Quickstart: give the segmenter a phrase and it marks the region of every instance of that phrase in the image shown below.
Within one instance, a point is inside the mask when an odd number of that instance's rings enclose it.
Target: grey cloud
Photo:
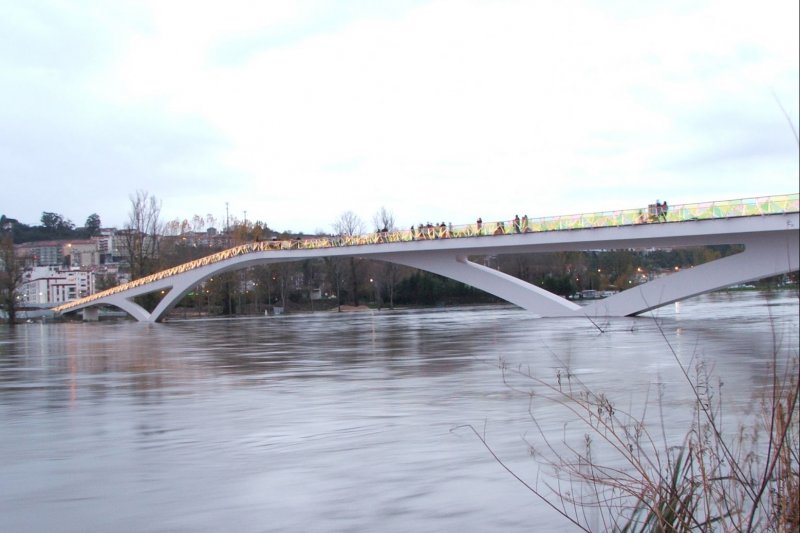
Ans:
[[[305,7],[309,10],[304,17],[300,18],[292,24],[272,25],[270,20],[264,20],[264,30],[237,35],[220,41],[210,53],[214,61],[227,66],[242,64],[250,60],[253,56],[272,48],[295,46],[305,40],[324,34],[336,32],[356,22],[366,19],[376,19],[396,17],[425,4],[429,0],[397,0],[389,3],[367,2],[351,5],[333,0],[317,0],[309,2]]]
[[[97,69],[110,61],[121,42],[120,36],[127,32],[126,28],[145,25],[145,19],[129,4],[121,3],[35,1],[31,2],[5,2],[0,8],[0,64],[5,69],[21,69],[25,71],[40,69],[58,71],[64,78],[72,78]]]
[[[0,130],[0,174],[5,177],[4,195],[14,199],[13,205],[2,205],[4,211],[24,221],[37,220],[41,210],[68,211],[68,206],[79,205],[100,212],[104,221],[120,220],[122,213],[102,212],[105,206],[127,201],[127,195],[137,189],[147,189],[160,198],[189,196],[197,189],[207,189],[221,173],[209,159],[220,149],[221,144],[214,134],[202,125],[186,121],[165,121],[155,110],[129,109],[106,109],[101,112],[85,113],[80,108],[60,109],[49,121],[35,123],[3,120]],[[186,169],[185,161],[192,161],[191,171]],[[74,220],[81,213],[67,213]]]
[[[776,103],[774,115],[764,115],[763,109],[756,112],[742,107],[734,108],[724,105],[706,110],[699,110],[688,116],[683,116],[686,139],[695,141],[687,146],[693,151],[689,152],[670,154],[668,160],[663,162],[663,167],[672,170],[684,170],[723,164],[732,164],[749,160],[766,158],[785,159],[796,159],[798,147],[789,124]],[[688,143],[682,143],[680,148],[685,149]]]
[[[119,224],[124,220],[129,194],[137,189],[146,189],[161,199],[190,197],[194,190],[206,188],[222,173],[212,159],[224,146],[219,137],[207,124],[195,119],[171,114],[154,103],[121,104],[100,100],[93,93],[93,77],[107,67],[112,55],[122,45],[124,33],[147,25],[136,9],[125,3],[69,2],[39,1],[0,6],[0,96],[5,104],[0,107],[0,175],[4,184],[0,204],[0,212],[29,223],[36,223],[42,210],[58,211],[80,224],[90,212],[97,211],[106,224]]]

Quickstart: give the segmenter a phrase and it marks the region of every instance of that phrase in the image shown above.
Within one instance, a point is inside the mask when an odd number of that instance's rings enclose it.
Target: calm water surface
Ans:
[[[538,319],[513,307],[490,307],[363,313],[326,313],[250,319],[178,321],[153,325],[128,322],[25,324],[12,330],[0,325],[0,531],[121,532],[240,531],[541,531],[570,529],[497,464],[464,424],[478,426],[502,460],[531,483],[541,471],[524,441],[540,439],[528,413],[528,396],[513,391],[503,380],[498,361],[549,380],[567,369],[596,391],[604,391],[616,404],[635,411],[662,390],[662,416],[670,438],[680,440],[688,427],[692,401],[676,362],[707,361],[722,381],[727,414],[741,417],[753,413],[769,381],[769,362],[774,345],[783,356],[798,353],[798,300],[796,292],[777,293],[716,293],[664,308],[647,317],[604,320],[595,324],[583,319]],[[564,433],[564,414],[546,401],[535,402],[531,411],[550,437],[559,440]],[[575,422],[566,424],[577,438],[584,432]]]

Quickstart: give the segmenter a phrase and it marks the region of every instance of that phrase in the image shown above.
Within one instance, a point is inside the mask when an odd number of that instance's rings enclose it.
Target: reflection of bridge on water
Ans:
[[[256,265],[328,257],[360,257],[396,263],[432,272],[473,286],[542,316],[631,316],[686,298],[735,284],[798,270],[800,263],[798,194],[671,206],[665,214],[655,219],[647,215],[647,209],[630,210],[453,226],[444,225],[364,235],[250,243],[219,252],[54,308],[59,314],[99,305],[111,305],[122,309],[141,321],[158,321],[200,282],[222,272],[237,270]],[[743,252],[675,273],[635,287],[582,307],[534,285],[469,260],[469,256],[567,251],[667,248],[722,244],[744,245]],[[134,302],[133,297],[157,291],[168,291],[153,311],[149,312]]]

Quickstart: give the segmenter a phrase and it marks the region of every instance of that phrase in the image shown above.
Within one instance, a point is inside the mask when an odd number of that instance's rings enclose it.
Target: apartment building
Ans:
[[[90,240],[74,240],[68,241],[63,245],[62,254],[64,258],[64,265],[69,268],[76,267],[84,267],[95,266],[101,264],[101,256],[98,249],[98,242],[92,239]]]
[[[98,235],[93,236],[91,240],[95,242],[97,247],[97,252],[99,255],[99,260],[100,264],[106,264],[114,262],[116,256],[117,258],[120,254],[117,249],[117,243],[115,239],[115,234],[116,230],[112,228],[103,228]]]
[[[15,246],[15,253],[18,257],[22,257],[30,261],[33,266],[57,266],[63,264],[63,250],[65,241],[38,241],[36,242],[19,244]]]
[[[21,302],[32,304],[59,304],[89,295],[94,291],[95,277],[90,270],[66,270],[53,266],[37,266],[25,272],[22,284],[19,291]]]

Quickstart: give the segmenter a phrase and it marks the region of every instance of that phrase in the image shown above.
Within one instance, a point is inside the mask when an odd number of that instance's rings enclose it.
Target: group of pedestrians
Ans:
[[[666,222],[668,211],[668,205],[667,201],[662,202],[658,199],[655,204],[650,204],[648,207],[648,215],[647,220],[642,220],[644,218],[640,210],[640,213],[638,223],[649,222],[655,222],[657,221]]]
[[[529,225],[529,220],[527,215],[525,215],[521,218],[516,214],[512,221],[512,225],[510,230],[506,228],[505,222],[501,221],[496,223],[494,229],[490,231],[492,235],[501,235],[511,233],[526,233],[531,232]],[[482,218],[479,217],[476,222],[477,235],[485,235],[489,234],[485,230]]]
[[[446,224],[442,222],[439,224],[433,224],[429,222],[426,224],[419,224],[416,229],[412,224],[410,231],[412,240],[424,240],[431,239],[448,238],[452,235],[453,231],[452,223]]]
[[[667,201],[661,202],[657,200],[656,205],[657,215],[658,219],[662,221],[666,221],[668,210],[668,206]]]

